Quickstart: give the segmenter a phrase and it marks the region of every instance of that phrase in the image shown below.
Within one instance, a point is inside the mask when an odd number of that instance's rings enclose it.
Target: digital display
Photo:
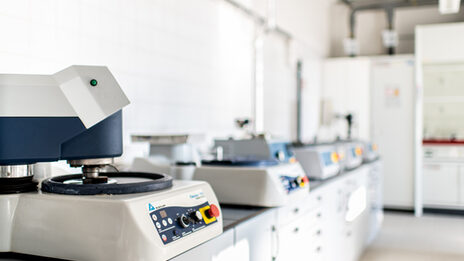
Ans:
[[[162,218],[166,218],[167,216],[167,215],[166,211],[162,210],[164,211],[160,211],[159,213],[161,217]]]

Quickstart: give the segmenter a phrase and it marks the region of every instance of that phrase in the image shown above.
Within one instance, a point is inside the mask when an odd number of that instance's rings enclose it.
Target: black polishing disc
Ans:
[[[259,159],[237,158],[233,158],[235,159],[215,160],[203,160],[202,163],[203,165],[218,166],[242,167],[269,167],[278,165],[279,163],[277,160],[273,159],[263,159],[259,160]]]
[[[37,191],[37,182],[33,180],[33,176],[27,176],[29,177],[11,178],[0,178],[0,194],[8,194],[21,193],[26,192]]]
[[[127,181],[119,183],[81,184],[65,183],[68,181],[83,179],[81,174],[60,176],[51,178],[43,181],[41,188],[42,191],[51,193],[73,195],[86,195],[109,194],[125,194],[149,192],[156,191],[172,187],[172,179],[169,175],[163,174],[136,172],[105,172],[100,174],[109,178],[115,178],[118,182],[127,179]]]

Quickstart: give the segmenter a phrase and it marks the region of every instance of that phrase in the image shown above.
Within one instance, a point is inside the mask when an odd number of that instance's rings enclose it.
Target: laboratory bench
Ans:
[[[221,205],[224,230],[223,234],[172,259],[176,261],[189,260],[251,260],[255,261],[268,260],[343,260],[352,261],[357,260],[365,248],[375,237],[380,228],[383,217],[382,196],[382,162],[378,160],[349,171],[345,171],[334,177],[321,181],[312,180],[310,184],[310,191],[305,199],[298,202],[290,202],[287,206],[270,208],[230,205]]]
[[[383,216],[382,199],[382,162],[378,160],[322,181],[314,180],[310,182],[310,191],[305,199],[297,202],[290,202],[287,206],[273,208],[231,205],[221,205],[223,221],[223,233],[216,237],[170,260],[174,261],[193,260],[218,261],[233,260],[272,261],[285,260],[340,260],[353,261],[357,260],[365,248],[375,237],[380,228]],[[39,260],[27,255],[2,254],[0,260],[18,261],[23,260]]]

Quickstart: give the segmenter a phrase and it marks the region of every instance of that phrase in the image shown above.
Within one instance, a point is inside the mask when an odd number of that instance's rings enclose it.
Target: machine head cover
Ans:
[[[121,109],[130,103],[128,99],[112,74],[106,66],[80,66],[74,65],[63,70],[53,75],[54,78],[71,106],[86,128],[89,128]]]

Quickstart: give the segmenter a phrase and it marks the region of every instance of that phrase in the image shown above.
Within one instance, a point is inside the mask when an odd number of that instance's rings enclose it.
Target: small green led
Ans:
[[[97,87],[98,81],[96,79],[92,79],[90,82],[90,85],[95,87],[96,85]]]

